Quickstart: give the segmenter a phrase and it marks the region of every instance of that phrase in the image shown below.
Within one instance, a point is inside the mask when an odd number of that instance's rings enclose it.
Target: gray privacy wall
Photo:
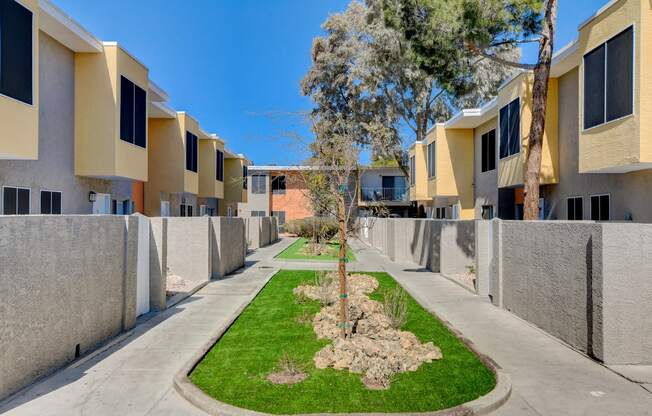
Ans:
[[[246,234],[247,248],[251,250],[270,245],[278,240],[278,220],[274,217],[247,217],[245,220]]]
[[[439,272],[445,274],[452,274],[466,272],[475,262],[475,221],[471,221],[400,218],[396,219],[376,218],[360,218],[358,225],[360,238],[366,243],[376,248],[389,257],[392,261],[415,263],[434,272]]]
[[[245,223],[243,218],[231,217],[211,217],[211,224],[212,278],[220,278],[240,268],[244,265],[246,252]]]
[[[0,216],[0,309],[2,313],[0,331],[0,400],[49,372],[75,359],[77,353],[82,354],[93,349],[104,340],[134,326],[136,317],[136,292],[138,221],[137,217],[107,216]]]
[[[489,267],[489,294],[494,304],[503,307],[564,341],[579,350],[607,364],[652,364],[652,224],[572,222],[564,221],[530,222],[493,220],[491,240],[493,258]]]

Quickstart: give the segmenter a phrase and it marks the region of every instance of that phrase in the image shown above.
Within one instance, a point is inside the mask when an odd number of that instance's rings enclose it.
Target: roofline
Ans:
[[[578,31],[600,16],[603,13],[620,1],[621,0],[611,0],[606,4],[599,9],[591,16],[578,25]]]
[[[140,65],[146,69],[149,73],[149,68],[142,61],[136,57],[121,45],[119,42],[115,41],[104,41],[101,43],[105,46],[113,46],[118,48],[121,50]]]
[[[174,109],[170,107],[167,103],[163,102],[156,102],[150,101],[150,104],[155,107],[156,107],[163,112],[170,116],[170,119],[173,119],[177,117],[177,114]]]
[[[162,98],[164,102],[170,101],[169,100],[169,94],[158,85],[150,79],[149,82],[149,88]]]
[[[39,0],[38,4],[40,12],[46,14],[64,26],[92,49],[99,53],[103,51],[102,42],[57,6],[48,0]]]

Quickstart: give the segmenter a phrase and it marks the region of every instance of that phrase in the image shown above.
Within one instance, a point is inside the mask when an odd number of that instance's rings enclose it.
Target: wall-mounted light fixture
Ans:
[[[89,194],[88,198],[91,203],[96,201],[97,193],[93,191],[90,191]]]

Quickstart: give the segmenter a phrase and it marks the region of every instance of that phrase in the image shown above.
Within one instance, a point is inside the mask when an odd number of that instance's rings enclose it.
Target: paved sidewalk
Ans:
[[[116,344],[88,359],[83,359],[36,384],[11,401],[0,406],[0,412],[9,415],[67,416],[76,415],[100,416],[105,415],[205,415],[179,395],[172,387],[173,377],[219,328],[224,325],[232,314],[255,294],[276,271],[270,260],[293,241],[286,238],[275,244],[255,251],[247,257],[247,268],[225,279],[211,282],[188,299],[139,325]]]
[[[444,320],[448,321],[466,337],[472,341],[481,352],[491,357],[511,376],[513,387],[511,397],[505,405],[492,414],[497,416],[516,415],[611,415],[652,415],[652,394],[641,386],[626,379],[575,351],[556,339],[505,310],[497,308],[454,283],[438,275],[427,271],[414,264],[393,262],[376,250],[367,247],[358,242],[356,254],[361,263],[379,265],[394,276],[419,302]]]

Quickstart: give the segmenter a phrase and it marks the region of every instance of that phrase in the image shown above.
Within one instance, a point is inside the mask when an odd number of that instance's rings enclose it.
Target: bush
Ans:
[[[390,321],[393,328],[398,329],[402,327],[407,322],[407,296],[404,290],[399,287],[395,287],[394,289],[388,290],[384,293],[383,305],[384,313]]]
[[[336,218],[320,217],[308,217],[308,218],[286,221],[285,228],[286,232],[318,242],[327,241],[336,236],[338,231],[338,224]]]

